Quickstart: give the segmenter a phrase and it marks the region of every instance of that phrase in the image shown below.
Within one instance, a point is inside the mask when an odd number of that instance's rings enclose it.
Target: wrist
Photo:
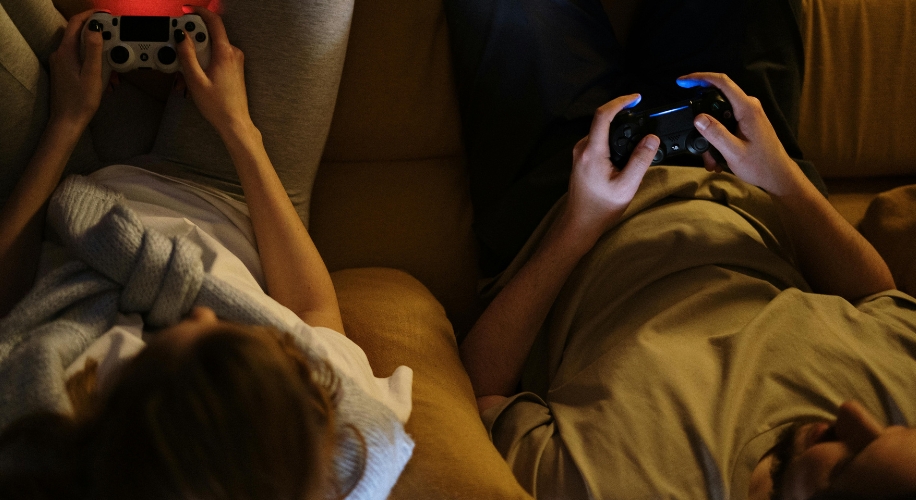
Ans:
[[[590,251],[597,241],[605,232],[605,227],[598,227],[594,224],[583,224],[572,212],[567,205],[552,225],[547,235],[548,238],[563,246],[567,254],[575,258],[580,258]]]
[[[261,138],[260,132],[249,117],[236,119],[232,119],[220,124],[217,128],[217,132],[228,146],[233,142],[242,142],[246,143],[251,140]]]

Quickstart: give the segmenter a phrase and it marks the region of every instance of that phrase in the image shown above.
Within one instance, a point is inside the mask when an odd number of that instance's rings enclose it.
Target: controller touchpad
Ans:
[[[121,16],[120,37],[121,41],[130,42],[168,42],[170,39],[170,18],[159,16]]]

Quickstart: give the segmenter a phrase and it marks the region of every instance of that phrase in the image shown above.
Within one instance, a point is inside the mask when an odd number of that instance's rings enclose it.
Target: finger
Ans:
[[[638,143],[625,167],[621,173],[619,178],[623,184],[634,192],[638,187],[647,170],[651,165],[659,146],[660,142],[659,138],[653,134],[649,134]]]
[[[92,15],[96,11],[92,10],[87,10],[75,15],[71,17],[65,29],[63,37],[61,41],[60,47],[72,47],[78,49],[82,29],[84,24]]]
[[[102,63],[103,41],[101,32],[88,31],[83,41],[85,50],[83,58],[82,67],[80,71],[82,77],[97,78],[101,79],[102,71]]]
[[[700,156],[702,157],[705,169],[710,172],[721,172],[722,168],[721,167],[711,153],[707,150]]]
[[[619,97],[599,107],[595,114],[588,137],[595,138],[596,140],[587,142],[586,149],[593,149],[595,154],[605,157],[610,157],[610,150],[608,141],[610,125],[616,115],[622,110],[633,107],[639,103],[642,98],[638,93]]]
[[[687,88],[698,86],[714,86],[722,92],[731,105],[736,118],[739,122],[745,117],[753,113],[752,104],[749,96],[725,74],[717,73],[707,73],[700,72],[688,74],[677,79],[678,85]]]
[[[231,48],[225,28],[220,16],[203,7],[187,5],[183,7],[184,11],[196,14],[200,16],[204,22],[208,30],[211,42],[212,55],[215,57],[223,57]]]
[[[179,29],[175,34],[178,55],[184,80],[190,86],[200,86],[205,84],[208,79],[201,66],[197,58],[196,50],[194,44],[189,40],[187,35],[184,31]]]
[[[742,140],[736,137],[714,118],[702,112],[694,118],[694,124],[697,129],[709,142],[713,146],[722,154],[726,161],[730,162],[739,157],[745,146]]]

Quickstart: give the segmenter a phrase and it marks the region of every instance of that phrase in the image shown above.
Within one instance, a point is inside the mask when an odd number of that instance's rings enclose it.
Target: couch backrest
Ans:
[[[800,113],[799,139],[806,158],[811,159],[825,178],[916,175],[916,49],[916,10],[911,0],[803,0],[803,33],[806,56],[806,76]]]
[[[446,25],[441,1],[425,0],[356,1],[349,44],[333,122],[313,194],[310,231],[330,270],[377,266],[400,268],[413,275],[428,287],[445,308],[458,331],[468,328],[478,312],[477,296],[476,244],[471,231],[472,214]]]

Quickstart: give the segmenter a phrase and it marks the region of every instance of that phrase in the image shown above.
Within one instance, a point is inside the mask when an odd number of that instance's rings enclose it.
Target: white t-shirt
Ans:
[[[232,285],[269,309],[285,321],[288,329],[305,339],[316,354],[324,358],[342,373],[349,377],[368,394],[390,408],[402,423],[406,423],[411,411],[412,370],[404,365],[399,367],[387,378],[375,378],[367,358],[359,346],[342,334],[328,328],[309,326],[291,311],[272,300],[264,292],[264,280],[247,206],[217,190],[187,181],[164,176],[131,166],[113,164],[90,175],[93,180],[123,194],[127,206],[134,210],[145,225],[170,237],[184,235],[199,244],[203,251],[203,262],[205,270]],[[99,362],[98,380],[101,387],[110,382],[108,378],[115,368],[138,353],[145,345],[142,318],[136,314],[120,316],[115,326],[98,339],[67,368],[66,378],[82,369],[88,356]],[[67,257],[63,248],[47,242],[43,251],[41,273],[46,272]]]

